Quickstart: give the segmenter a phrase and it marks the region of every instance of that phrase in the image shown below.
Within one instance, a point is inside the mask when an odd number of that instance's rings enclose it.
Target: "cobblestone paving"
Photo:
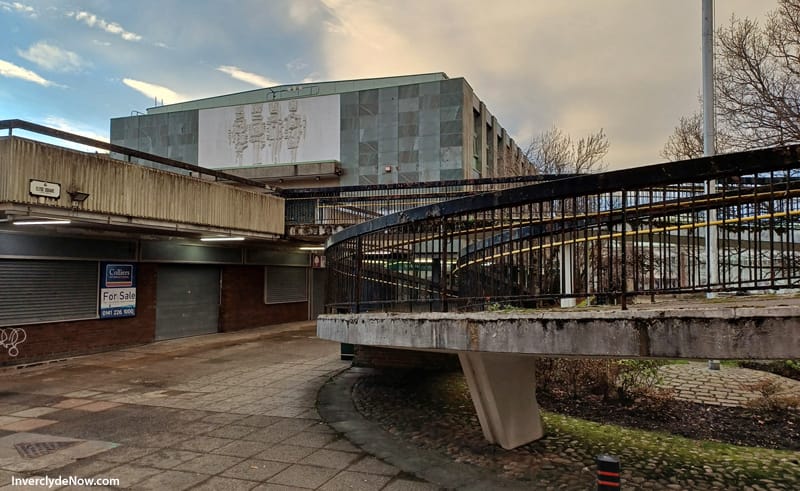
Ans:
[[[718,370],[709,370],[707,363],[691,362],[686,364],[667,365],[661,368],[662,379],[661,386],[672,390],[675,399],[697,402],[705,404],[725,406],[746,406],[748,402],[758,398],[760,394],[755,387],[761,381],[774,381],[783,388],[780,394],[800,396],[800,381],[789,379],[765,372],[724,365]]]
[[[800,454],[793,452],[718,444],[713,446],[663,433],[645,432],[589,422],[550,413],[544,416],[546,436],[540,440],[513,450],[505,450],[486,443],[467,397],[455,394],[430,402],[431,386],[436,393],[464,383],[451,379],[459,374],[441,375],[441,382],[431,382],[421,393],[413,382],[407,389],[393,381],[382,382],[379,374],[364,373],[354,384],[353,397],[357,408],[368,420],[401,442],[411,442],[423,451],[431,451],[448,457],[451,462],[469,464],[462,473],[466,475],[471,469],[481,468],[495,479],[502,478],[508,481],[507,486],[527,486],[537,489],[593,489],[596,454],[606,453],[617,455],[622,463],[622,480],[626,489],[698,489],[764,491],[800,489]],[[688,376],[694,371],[685,369],[678,372],[681,377]],[[443,485],[435,476],[422,474],[428,479]],[[477,489],[464,482],[458,488]]]

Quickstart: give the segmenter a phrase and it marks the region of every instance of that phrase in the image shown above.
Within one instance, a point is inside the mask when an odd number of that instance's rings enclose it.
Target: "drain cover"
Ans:
[[[21,456],[28,459],[35,459],[78,444],[80,441],[58,441],[56,442],[23,442],[15,444],[14,447]]]

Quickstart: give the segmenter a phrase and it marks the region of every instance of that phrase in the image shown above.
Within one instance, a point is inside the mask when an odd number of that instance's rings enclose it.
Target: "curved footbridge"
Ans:
[[[452,352],[458,354],[484,434],[488,441],[510,449],[543,437],[539,408],[535,398],[535,361],[537,357],[566,356],[629,358],[740,359],[784,359],[800,357],[800,296],[746,300],[738,296],[726,301],[641,304],[625,310],[599,308],[500,313],[483,312],[467,313],[384,313],[327,315],[318,317],[317,332],[320,338],[353,344],[424,351]]]

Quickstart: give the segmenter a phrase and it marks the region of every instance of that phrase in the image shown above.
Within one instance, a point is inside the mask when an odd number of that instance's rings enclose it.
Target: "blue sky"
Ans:
[[[109,119],[147,110],[157,100],[167,103],[247,90],[277,84],[445,71],[451,77],[463,76],[523,148],[532,136],[555,125],[576,136],[604,127],[612,146],[607,161],[613,169],[656,162],[661,148],[680,117],[697,109],[700,86],[700,0],[574,0],[556,3],[550,0],[235,0],[182,1],[44,0],[0,1],[0,114],[0,119],[20,118],[108,140]],[[716,24],[726,24],[732,13],[762,19],[777,3],[772,0],[716,0]]]

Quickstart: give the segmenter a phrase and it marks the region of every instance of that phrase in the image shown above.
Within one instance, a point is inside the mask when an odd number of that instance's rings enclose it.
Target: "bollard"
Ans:
[[[620,472],[620,463],[618,458],[610,455],[599,455],[595,458],[597,466],[597,491],[614,491],[619,490],[621,485]]]

